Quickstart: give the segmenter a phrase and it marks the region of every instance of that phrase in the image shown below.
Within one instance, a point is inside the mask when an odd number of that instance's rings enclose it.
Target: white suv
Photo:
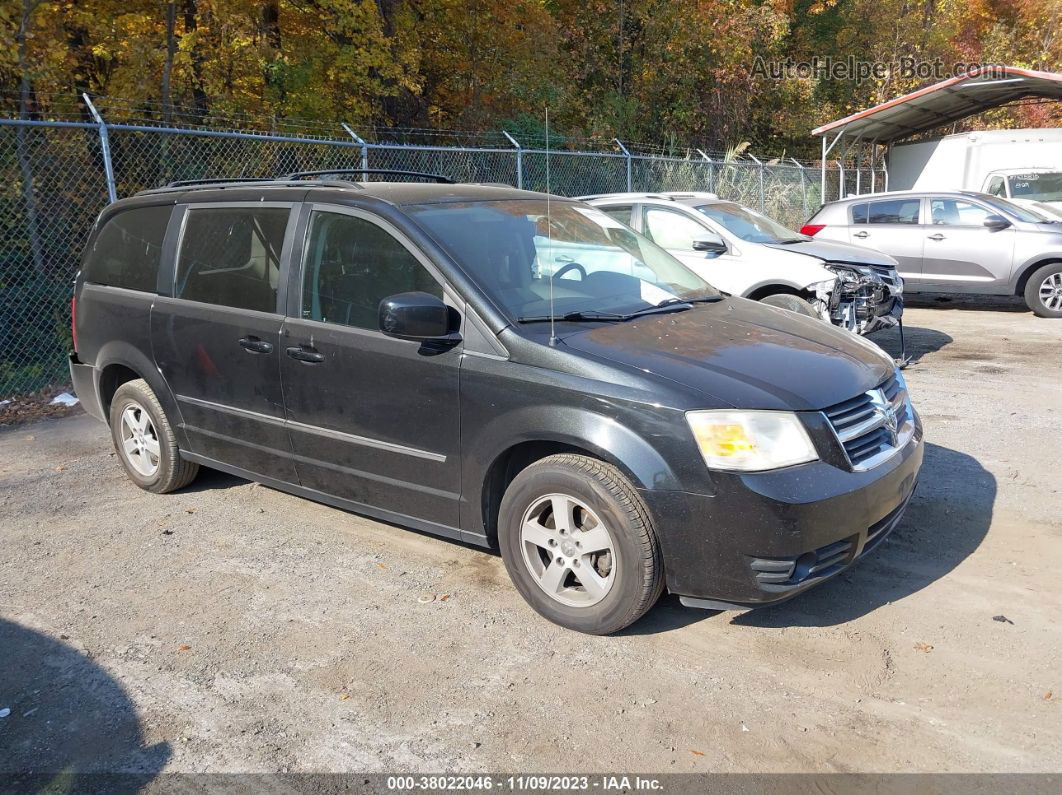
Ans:
[[[626,193],[580,197],[584,201],[637,230],[674,255],[689,268],[722,291],[821,318],[862,335],[895,325],[902,313],[902,279],[896,274],[896,260],[880,252],[852,245],[818,241],[788,229],[761,214],[736,203],[718,199],[713,193],[668,192],[664,193]]]

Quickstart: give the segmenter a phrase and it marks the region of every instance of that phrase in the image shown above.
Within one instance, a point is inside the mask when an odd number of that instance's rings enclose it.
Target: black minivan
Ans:
[[[601,634],[616,632],[642,616],[666,588],[688,606],[738,610],[781,601],[837,574],[883,541],[898,522],[914,490],[923,455],[921,424],[892,360],[872,344],[810,318],[719,293],[665,252],[601,211],[576,201],[494,185],[358,181],[317,173],[271,180],[172,185],[117,202],[100,214],[75,285],[72,381],[87,411],[109,424],[118,455],[134,483],[158,494],[182,488],[203,465],[389,522],[499,550],[514,584],[536,611],[567,628]]]

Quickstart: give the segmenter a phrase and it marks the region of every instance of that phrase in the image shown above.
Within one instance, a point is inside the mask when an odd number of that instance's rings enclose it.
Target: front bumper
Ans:
[[[648,490],[642,492],[656,520],[669,590],[705,607],[745,609],[784,601],[838,574],[881,544],[899,523],[913,493],[923,458],[922,428],[918,423],[911,440],[889,460],[866,472],[855,472],[821,461],[768,473],[718,475],[715,496]]]

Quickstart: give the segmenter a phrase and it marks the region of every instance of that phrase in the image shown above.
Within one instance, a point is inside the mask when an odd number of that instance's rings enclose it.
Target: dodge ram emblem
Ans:
[[[882,421],[882,425],[888,433],[890,438],[890,443],[895,447],[898,443],[898,432],[899,424],[897,415],[895,409],[882,390],[879,389],[870,391],[870,398],[876,415],[880,417]]]

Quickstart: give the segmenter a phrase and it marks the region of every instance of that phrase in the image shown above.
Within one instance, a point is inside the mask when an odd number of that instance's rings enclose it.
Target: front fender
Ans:
[[[1010,293],[1017,294],[1019,286],[1032,272],[1048,263],[1062,261],[1062,250],[1054,249],[1046,251],[1038,251],[1023,262],[1015,267],[1010,283]]]
[[[616,466],[639,489],[680,490],[681,477],[658,450],[636,431],[613,418],[584,407],[548,405],[523,406],[497,416],[477,429],[473,437],[464,439],[463,450],[464,461],[462,507],[462,530],[480,536],[486,535],[483,519],[484,492],[490,473],[515,446],[529,442],[548,442],[578,449]],[[665,439],[675,442],[674,427],[667,427]],[[651,420],[656,424],[662,424],[658,415]]]

